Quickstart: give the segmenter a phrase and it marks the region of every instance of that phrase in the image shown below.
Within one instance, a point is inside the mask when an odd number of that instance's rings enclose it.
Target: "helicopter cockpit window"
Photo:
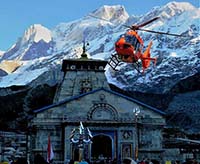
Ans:
[[[136,51],[139,49],[140,45],[140,43],[136,37],[132,35],[125,35],[125,41],[129,43],[134,47]]]
[[[121,34],[117,39],[117,42],[120,38],[124,37],[124,34]]]

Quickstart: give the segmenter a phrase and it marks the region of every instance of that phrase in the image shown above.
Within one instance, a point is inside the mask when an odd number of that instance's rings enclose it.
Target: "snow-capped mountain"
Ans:
[[[17,42],[6,52],[3,55],[1,59],[2,60],[30,60],[44,56],[47,56],[51,54],[52,53],[51,51],[53,47],[52,37],[51,35],[51,31],[41,25],[37,24],[34,24],[36,25],[32,25],[29,29],[28,28],[25,32],[22,38],[19,38]]]
[[[108,59],[114,51],[114,44],[118,37],[127,30],[123,25],[139,24],[155,17],[161,18],[157,21],[144,27],[146,29],[181,34],[186,37],[176,37],[149,33],[140,31],[140,34],[144,41],[144,45],[148,45],[149,40],[153,40],[153,46],[151,52],[152,56],[157,56],[158,60],[157,65],[148,69],[144,74],[138,74],[133,65],[129,64],[125,64],[121,65],[119,71],[114,71],[108,67],[106,71],[108,82],[126,90],[136,90],[142,92],[146,92],[165,93],[177,83],[181,80],[200,72],[200,38],[199,34],[200,28],[200,9],[196,8],[189,3],[185,2],[180,3],[176,2],[172,2],[160,7],[156,7],[144,15],[140,16],[128,15],[124,7],[119,5],[115,6],[104,6],[90,13],[81,19],[70,22],[60,24],[50,31],[46,28],[40,25],[34,25],[24,32],[24,36],[17,41],[0,59],[0,61],[9,60],[20,61],[20,66],[12,72],[7,75],[0,78],[0,87],[6,87],[14,85],[25,85],[36,79],[44,73],[58,66],[62,63],[62,59],[67,58],[77,58],[82,53],[82,43],[84,39],[91,45],[86,49],[92,58],[101,58]]]
[[[119,5],[115,6],[107,6],[105,5],[98,9],[93,12],[92,15],[96,16],[97,18],[101,18],[103,20],[109,21],[113,23],[121,23],[128,19],[129,17],[129,16],[124,7]]]

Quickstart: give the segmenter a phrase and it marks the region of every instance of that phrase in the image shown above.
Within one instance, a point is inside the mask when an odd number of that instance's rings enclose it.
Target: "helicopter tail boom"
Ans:
[[[144,71],[144,70],[148,68],[150,64],[151,61],[153,61],[155,66],[157,59],[158,58],[151,58],[150,54],[150,50],[152,45],[152,41],[151,41],[148,46],[141,58],[142,62],[143,73]]]

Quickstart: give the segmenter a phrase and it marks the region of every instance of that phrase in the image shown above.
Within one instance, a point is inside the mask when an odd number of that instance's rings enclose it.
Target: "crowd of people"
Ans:
[[[115,157],[113,160],[106,161],[108,160],[99,160],[91,162],[88,161],[90,160],[84,160],[80,162],[77,163],[76,161],[72,160],[69,161],[68,164],[163,164],[163,163],[167,164],[167,162],[161,162],[157,160],[146,158],[141,159],[143,160],[138,160],[136,161],[131,158],[127,157],[128,158],[124,158],[122,161],[118,161]],[[181,162],[176,160],[174,161],[170,161],[170,164],[200,164],[197,160],[193,159],[186,159],[185,162]]]
[[[107,161],[103,160],[95,161],[96,162],[91,162],[88,160],[84,160],[84,159],[80,162],[72,160],[72,159],[65,164],[120,164],[118,163],[127,164],[162,164],[159,161],[155,160],[150,160],[149,158],[145,158],[140,161],[139,160],[135,161],[131,158],[128,158],[128,157],[124,159],[123,158],[122,162],[117,161],[117,159],[115,158],[112,160]],[[170,161],[170,164],[199,164],[199,162],[197,160],[193,159],[186,159],[185,162],[175,161]],[[40,154],[36,154],[34,160],[34,164],[49,164]],[[20,158],[15,161],[11,161],[9,164],[29,164],[26,158]],[[52,164],[54,163],[53,161]]]

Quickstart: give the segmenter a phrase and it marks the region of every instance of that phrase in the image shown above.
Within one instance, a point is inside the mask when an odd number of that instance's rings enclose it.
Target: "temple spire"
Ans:
[[[89,44],[89,43],[86,44],[84,39],[83,44],[83,49],[82,47],[83,51],[81,55],[81,58],[87,59],[88,57],[86,51],[86,46],[90,45]]]

